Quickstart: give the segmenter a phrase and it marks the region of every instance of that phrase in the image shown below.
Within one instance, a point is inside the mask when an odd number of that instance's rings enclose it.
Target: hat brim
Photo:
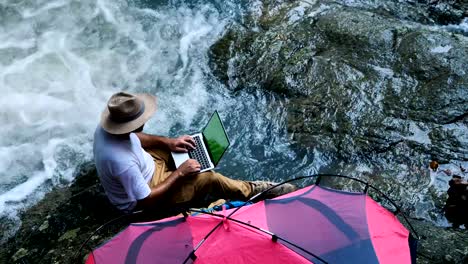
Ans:
[[[145,109],[143,113],[137,118],[131,121],[122,123],[115,122],[110,119],[110,113],[107,107],[101,114],[101,125],[104,130],[109,133],[118,135],[121,134],[126,134],[131,132],[137,129],[146,123],[153,115],[156,111],[157,107],[156,96],[148,94],[133,94],[137,97],[143,101],[145,105]]]

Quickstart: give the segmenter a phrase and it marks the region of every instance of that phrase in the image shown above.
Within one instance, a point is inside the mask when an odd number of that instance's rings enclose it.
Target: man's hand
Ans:
[[[171,139],[168,145],[170,151],[175,152],[187,152],[192,149],[195,149],[196,145],[196,144],[192,137],[187,135],[186,135],[173,139]]]
[[[197,161],[193,159],[189,159],[185,161],[185,162],[181,164],[177,170],[178,172],[179,170],[179,176],[182,177],[195,173],[200,171],[201,167],[201,166],[198,161]]]
[[[163,181],[155,186],[151,188],[151,193],[143,199],[137,201],[137,210],[143,209],[147,210],[148,209],[155,208],[155,205],[167,202],[167,196],[170,191],[171,187],[175,186],[178,180],[200,171],[201,166],[195,159],[190,159],[181,164],[181,165],[178,169],[172,172],[172,174]]]

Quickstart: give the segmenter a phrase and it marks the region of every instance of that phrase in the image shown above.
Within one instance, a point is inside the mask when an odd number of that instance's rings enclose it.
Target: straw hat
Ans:
[[[124,134],[132,132],[146,123],[156,111],[156,97],[149,94],[131,94],[123,92],[119,92],[111,96],[107,104],[107,108],[102,112],[101,119],[101,125],[106,132],[113,134]]]

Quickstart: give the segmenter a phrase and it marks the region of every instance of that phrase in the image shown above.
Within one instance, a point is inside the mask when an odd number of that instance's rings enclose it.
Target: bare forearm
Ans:
[[[167,194],[170,188],[174,186],[179,179],[180,179],[182,175],[181,175],[180,171],[176,170],[165,180],[156,186],[151,189],[150,197],[148,198],[157,200],[157,199],[162,197]]]
[[[195,149],[195,143],[192,137],[188,136],[182,136],[175,139],[166,137],[159,136],[148,134],[142,132],[136,133],[136,134],[140,140],[141,144],[143,148],[159,148],[168,150],[174,152],[186,152],[191,149]]]
[[[169,143],[170,139],[166,137],[153,135],[144,133],[142,132],[138,132],[140,133],[136,133],[136,134],[140,140],[141,144],[143,148],[160,148],[169,149]]]
[[[163,181],[156,186],[152,188],[151,189],[150,195],[143,199],[138,201],[138,206],[142,209],[153,207],[159,203],[160,202],[164,202],[164,199],[167,195],[170,189],[175,185],[176,185],[178,180],[182,177],[182,173],[178,170],[176,170]]]
[[[190,159],[182,163],[180,167],[171,173],[164,181],[160,183],[156,186],[151,189],[150,195],[143,199],[138,201],[137,207],[140,209],[148,209],[154,207],[158,205],[161,207],[167,206],[169,201],[166,200],[167,197],[172,188],[176,186],[181,179],[189,176],[200,171],[200,165],[195,159]]]

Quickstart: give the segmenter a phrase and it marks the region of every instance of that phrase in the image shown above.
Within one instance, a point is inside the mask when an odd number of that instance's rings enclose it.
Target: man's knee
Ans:
[[[218,174],[213,171],[207,171],[202,173],[201,173],[197,175],[198,177],[197,181],[201,183],[207,184],[211,184],[215,183],[219,181],[219,177]]]

